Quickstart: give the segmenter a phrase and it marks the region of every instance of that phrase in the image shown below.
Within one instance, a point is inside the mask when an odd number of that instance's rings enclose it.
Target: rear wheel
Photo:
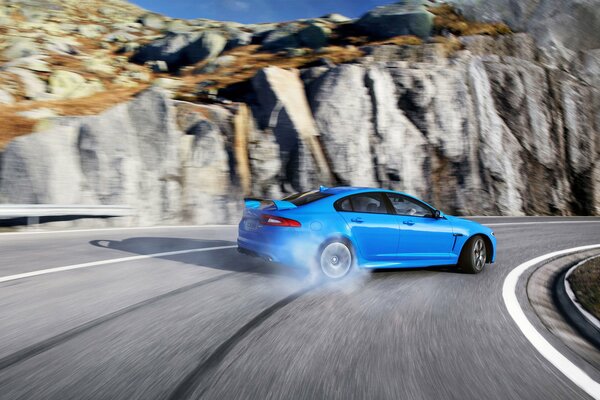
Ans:
[[[475,274],[480,273],[483,269],[487,260],[487,251],[485,243],[481,236],[475,236],[466,243],[461,253],[459,261],[459,267],[467,273]]]
[[[319,265],[322,273],[327,277],[331,279],[340,279],[347,275],[352,268],[353,262],[353,255],[351,250],[345,243],[335,241],[337,242],[331,242],[325,245],[322,250],[319,257]]]

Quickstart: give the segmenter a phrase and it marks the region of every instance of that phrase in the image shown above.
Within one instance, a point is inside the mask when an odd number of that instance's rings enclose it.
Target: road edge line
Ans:
[[[600,400],[600,383],[594,380],[585,372],[552,346],[535,328],[527,318],[519,303],[516,292],[517,285],[520,277],[530,268],[552,258],[563,255],[576,252],[600,248],[600,244],[582,246],[553,252],[534,258],[519,265],[508,274],[504,281],[502,291],[504,302],[510,316],[527,339],[536,349],[540,354],[570,380],[594,399]]]

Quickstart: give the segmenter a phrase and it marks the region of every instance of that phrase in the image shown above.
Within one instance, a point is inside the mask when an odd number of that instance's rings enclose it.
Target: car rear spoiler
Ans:
[[[244,198],[245,207],[250,209],[254,209],[262,207],[274,206],[278,210],[284,210],[297,208],[297,206],[290,202],[281,200],[276,200],[253,198]]]

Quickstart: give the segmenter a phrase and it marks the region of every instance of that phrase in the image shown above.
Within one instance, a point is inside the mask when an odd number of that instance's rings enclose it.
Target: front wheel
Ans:
[[[480,273],[483,269],[487,260],[487,251],[485,243],[482,237],[478,236],[475,236],[466,243],[461,253],[459,261],[459,267],[464,271],[468,273],[475,274]]]
[[[352,268],[354,260],[353,259],[353,255],[351,249],[345,244],[341,242],[332,242],[325,245],[322,250],[318,259],[321,272],[327,277],[331,279],[340,279],[346,276]]]

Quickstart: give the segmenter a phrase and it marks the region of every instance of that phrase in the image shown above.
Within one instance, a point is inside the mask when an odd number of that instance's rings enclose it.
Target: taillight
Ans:
[[[295,220],[290,219],[276,216],[268,215],[261,215],[260,224],[270,226],[293,227],[301,227],[301,223]]]

